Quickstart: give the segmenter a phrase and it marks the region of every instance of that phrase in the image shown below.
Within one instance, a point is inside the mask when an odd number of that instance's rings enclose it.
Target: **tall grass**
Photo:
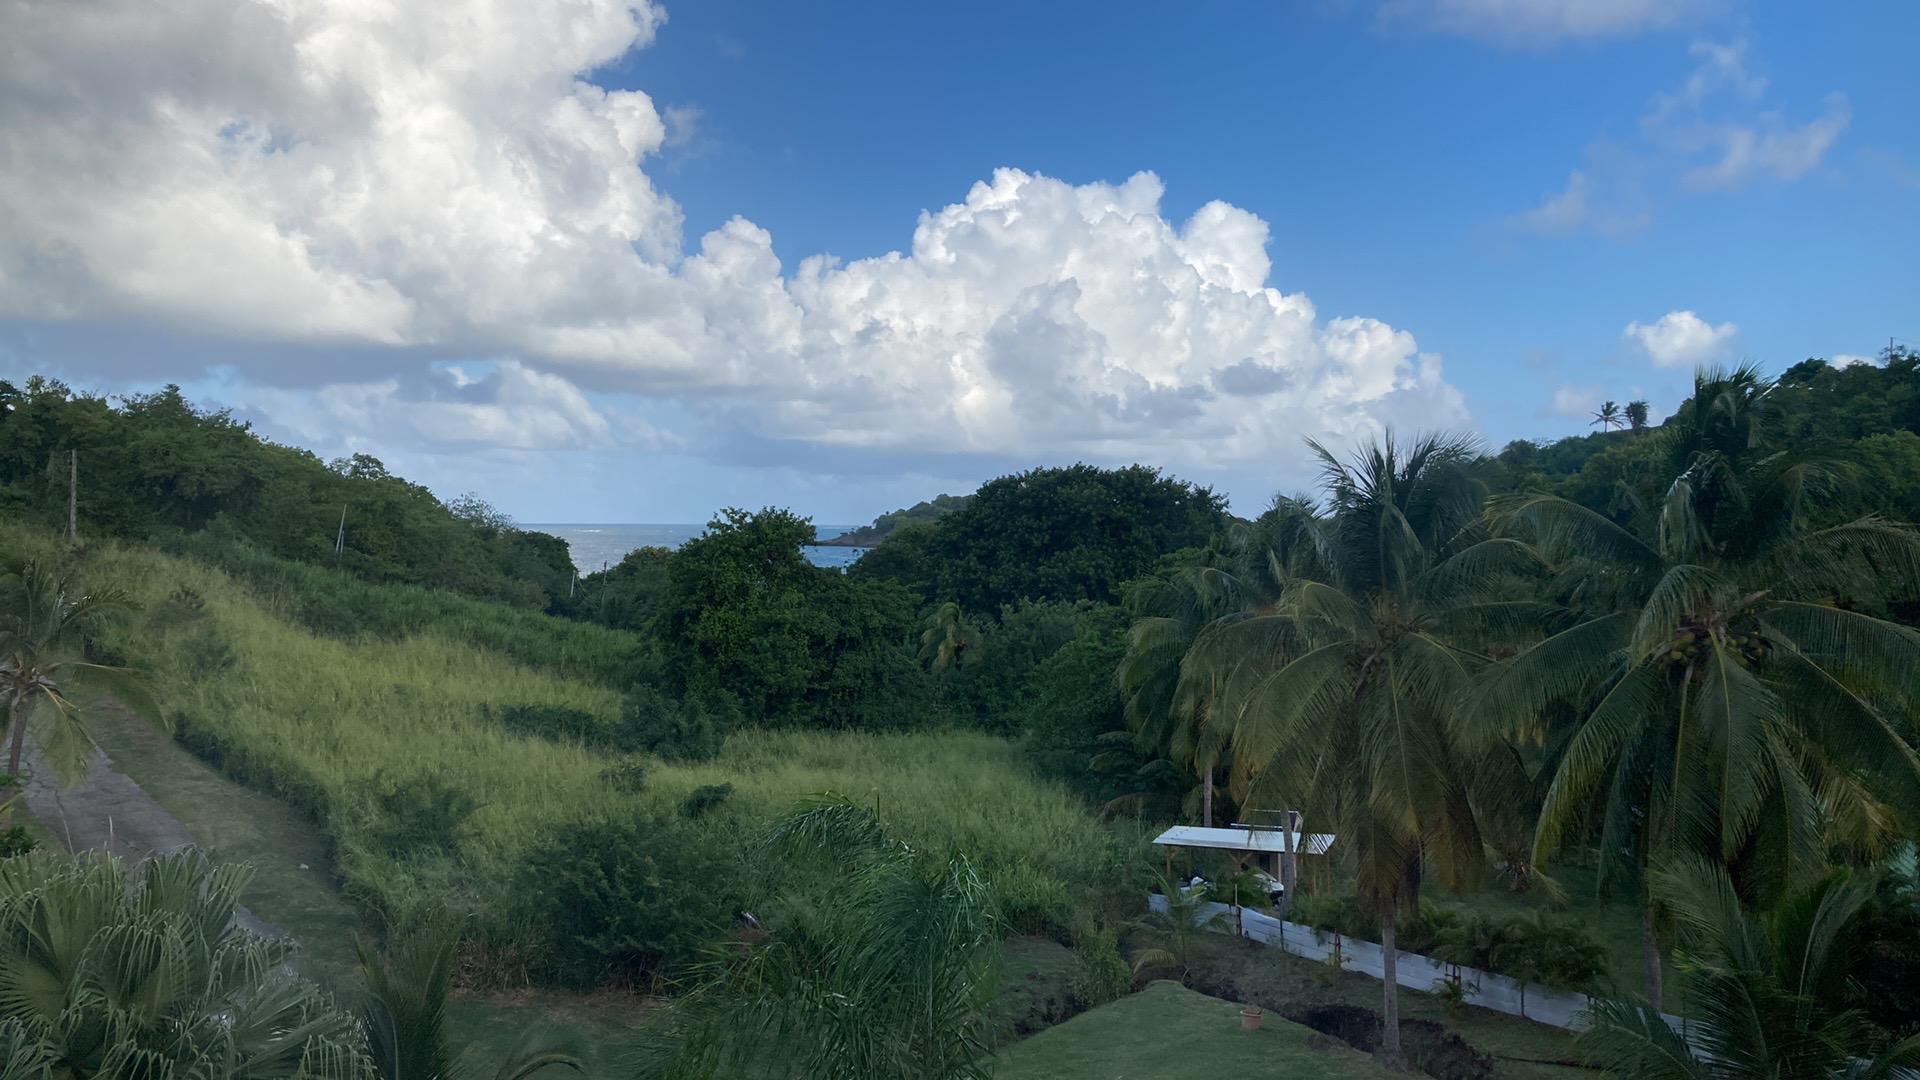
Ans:
[[[472,911],[480,941],[506,952],[529,939],[517,919],[514,875],[527,853],[565,823],[600,817],[672,813],[697,787],[731,783],[735,794],[696,824],[718,858],[735,856],[759,828],[809,794],[833,790],[876,805],[895,833],[915,844],[963,849],[994,877],[1022,929],[1059,928],[1070,889],[1122,884],[1135,855],[1063,788],[1032,778],[1011,743],[978,733],[866,734],[747,730],[732,734],[718,759],[697,765],[648,760],[645,788],[625,791],[601,778],[614,759],[578,745],[516,735],[487,717],[486,707],[537,705],[577,709],[611,721],[620,707],[616,691],[434,632],[390,639],[321,636],[285,617],[288,600],[259,594],[206,563],[136,547],[102,544],[89,550],[80,574],[90,585],[119,585],[139,599],[143,611],[111,628],[106,645],[157,676],[159,695],[188,744],[244,783],[291,800],[316,818],[334,840],[345,885],[357,899],[388,917],[403,918],[424,904]],[[391,792],[458,791],[477,808],[444,844],[398,855],[382,839]],[[44,538],[0,527],[0,544],[45,544]]]
[[[216,566],[248,585],[267,609],[323,635],[349,637],[363,635],[391,638],[428,634],[504,653],[520,662],[563,675],[621,688],[646,681],[656,662],[650,643],[638,634],[422,586],[370,583],[338,570],[284,559],[235,542],[220,542],[204,533],[174,536],[165,541],[170,549]]]

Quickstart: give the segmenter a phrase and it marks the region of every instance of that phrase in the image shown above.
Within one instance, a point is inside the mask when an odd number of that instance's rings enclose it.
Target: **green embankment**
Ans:
[[[1163,981],[1007,1047],[999,1056],[994,1076],[1000,1080],[1142,1080],[1196,1076],[1298,1077],[1319,1080],[1370,1080],[1392,1076],[1368,1056],[1273,1015],[1264,1016],[1259,1031],[1241,1031],[1238,1005],[1191,991],[1174,982]]]

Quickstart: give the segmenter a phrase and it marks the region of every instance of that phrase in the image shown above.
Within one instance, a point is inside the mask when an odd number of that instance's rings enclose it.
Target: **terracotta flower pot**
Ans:
[[[1262,1017],[1262,1010],[1256,1007],[1245,1007],[1240,1012],[1240,1025],[1242,1030],[1249,1031],[1260,1030]]]

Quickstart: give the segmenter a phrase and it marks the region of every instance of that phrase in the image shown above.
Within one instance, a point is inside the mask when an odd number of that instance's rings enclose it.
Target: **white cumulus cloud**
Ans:
[[[1634,321],[1625,328],[1624,335],[1657,365],[1665,367],[1687,367],[1714,361],[1723,357],[1737,332],[1737,326],[1730,321],[1713,326],[1690,310],[1678,310],[1667,313],[1651,324]]]
[[[1269,285],[1268,224],[1244,210],[1215,201],[1181,222],[1165,217],[1156,176],[1083,184],[1001,168],[954,203],[923,213],[903,251],[847,263],[820,256],[783,268],[766,230],[738,217],[686,247],[679,206],[647,176],[648,159],[689,139],[698,110],[591,83],[587,75],[651,41],[665,15],[651,0],[445,0],[439,4],[371,5],[353,0],[96,0],[84,5],[11,5],[0,19],[0,319],[147,327],[239,341],[386,349],[394,378],[343,377],[300,402],[256,392],[248,400],[315,424],[364,416],[427,440],[523,447],[584,445],[608,433],[581,386],[663,399],[728,431],[847,450],[1144,458],[1200,466],[1296,455],[1301,434],[1346,438],[1398,421],[1430,427],[1465,422],[1463,400],[1407,332],[1366,317],[1321,318],[1306,296]],[[457,356],[497,357],[480,392],[420,381]],[[273,364],[313,363],[311,348],[237,360],[239,381],[274,382]]]

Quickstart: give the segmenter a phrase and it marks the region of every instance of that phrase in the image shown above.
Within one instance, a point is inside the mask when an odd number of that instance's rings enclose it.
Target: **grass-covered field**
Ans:
[[[1112,882],[1139,861],[1067,791],[1032,778],[1010,743],[980,734],[937,732],[893,735],[751,730],[733,734],[718,759],[694,765],[647,760],[644,790],[625,790],[601,778],[614,759],[586,747],[515,734],[488,717],[485,709],[521,705],[561,707],[612,718],[619,696],[601,681],[565,677],[472,644],[460,630],[444,632],[426,608],[416,634],[318,635],[296,618],[288,592],[263,594],[205,563],[144,548],[95,543],[79,569],[86,585],[124,587],[142,606],[105,636],[107,647],[156,676],[159,699],[200,751],[248,786],[285,800],[315,818],[332,841],[345,891],[369,911],[399,918],[425,904],[472,912],[476,944],[497,958],[534,948],[517,887],[527,856],[567,823],[675,814],[686,796],[704,785],[733,784],[732,797],[694,824],[708,858],[748,860],[758,828],[809,795],[831,789],[878,807],[892,831],[918,845],[960,848],[979,861],[1016,910],[1067,913],[1068,884]],[[438,792],[469,800],[474,808],[447,843],[396,854],[383,832],[392,826],[392,796]],[[7,530],[4,543],[47,548],[47,537]],[[769,866],[754,866],[756,881],[776,877]],[[563,636],[576,625],[549,619]]]
[[[1001,1080],[1157,1080],[1172,1077],[1258,1076],[1315,1078],[1319,1080],[1370,1080],[1392,1076],[1369,1057],[1274,1015],[1264,1016],[1260,1031],[1240,1030],[1239,1005],[1196,993],[1174,982],[1163,981],[1010,1046],[1000,1054],[994,1075]]]

